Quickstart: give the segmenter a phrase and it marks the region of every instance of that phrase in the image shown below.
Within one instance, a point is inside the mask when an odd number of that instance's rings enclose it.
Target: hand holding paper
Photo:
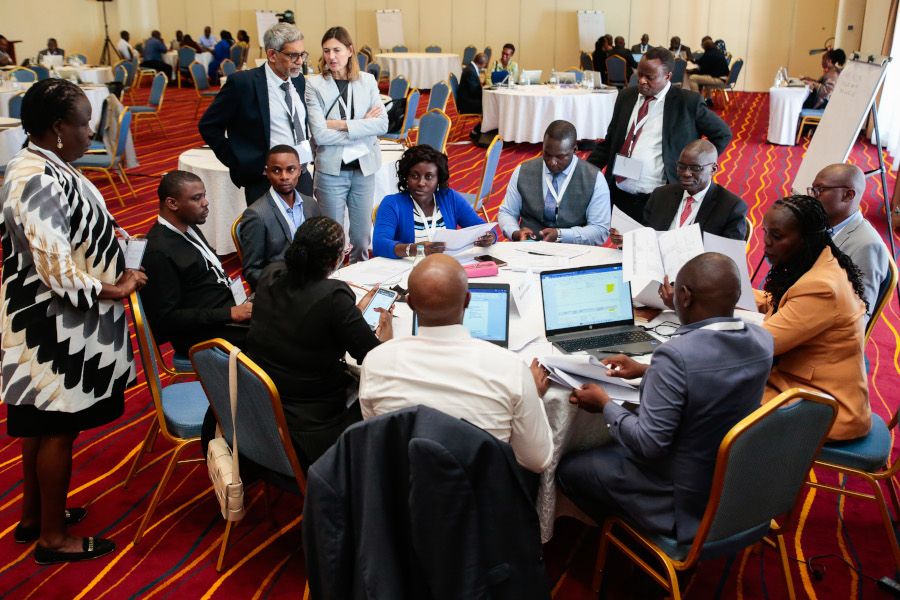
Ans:
[[[433,241],[445,243],[445,252],[449,254],[455,254],[472,247],[479,238],[493,229],[496,224],[492,222],[476,225],[461,229],[443,229],[436,231]]]

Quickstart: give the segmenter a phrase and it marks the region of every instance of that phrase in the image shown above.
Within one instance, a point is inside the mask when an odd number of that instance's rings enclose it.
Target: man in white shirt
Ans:
[[[610,215],[609,187],[596,167],[580,159],[575,155],[577,135],[574,125],[564,120],[556,120],[549,125],[544,135],[542,156],[525,162],[516,167],[510,179],[504,199],[498,214],[498,222],[505,235],[512,241],[538,240],[593,245],[601,245],[609,235]]]
[[[212,35],[210,26],[206,26],[204,29],[204,34],[199,38],[198,43],[202,48],[212,51],[215,47],[217,41],[216,37]]]
[[[532,472],[542,472],[550,463],[553,452],[552,435],[541,399],[549,386],[546,374],[534,361],[530,369],[516,354],[485,341],[472,338],[461,323],[470,298],[466,273],[455,258],[435,253],[425,259],[410,273],[408,304],[418,315],[418,336],[393,339],[370,351],[363,363],[359,391],[360,404],[364,419],[416,405],[425,405],[469,422],[510,444],[519,464]]]
[[[124,30],[120,32],[120,39],[115,46],[118,53],[123,60],[131,60],[136,56],[136,52],[130,43],[130,33]]]

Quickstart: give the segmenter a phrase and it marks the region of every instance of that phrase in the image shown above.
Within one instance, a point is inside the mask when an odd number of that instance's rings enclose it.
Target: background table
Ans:
[[[91,115],[90,124],[91,128],[96,131],[99,123],[103,106],[103,102],[110,94],[108,89],[105,85],[93,84],[84,84],[80,86],[90,102],[92,111]]]
[[[26,92],[28,88],[33,84],[29,83],[18,83],[17,85],[7,81],[4,85],[0,86],[0,117],[9,117],[9,103],[12,98],[17,95]]]
[[[54,70],[61,78],[68,79],[74,75],[81,83],[92,84],[105,84],[113,81],[114,79],[112,68],[108,66],[96,67],[86,67],[82,66],[78,67],[68,66],[56,67]]]
[[[605,138],[618,92],[598,92],[580,88],[554,87],[541,85],[491,90],[485,89],[483,96],[483,111],[482,132],[496,129],[504,141],[538,143],[542,142],[545,130],[552,121],[559,119],[567,120],[575,125],[579,139]]]
[[[450,73],[454,73],[458,79],[461,75],[461,66],[459,54],[443,53],[379,53],[374,57],[382,67],[388,69],[392,78],[402,74],[408,81],[411,87],[422,89],[431,89],[436,83],[447,80]]]
[[[14,155],[21,149],[26,137],[24,130],[21,126],[0,128],[0,166],[5,166]]]
[[[174,80],[177,74],[176,67],[178,52],[174,50],[170,50],[163,55],[163,61],[174,69],[172,79]],[[198,52],[195,56],[195,61],[203,65],[206,72],[214,55],[210,52]],[[181,65],[186,67],[188,65]]]
[[[809,93],[809,89],[806,85],[802,87],[770,87],[769,92],[769,118],[767,140],[773,144],[788,145],[795,145],[797,124],[802,106]]]

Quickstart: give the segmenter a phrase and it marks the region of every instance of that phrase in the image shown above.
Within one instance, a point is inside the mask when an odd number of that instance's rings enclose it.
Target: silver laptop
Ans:
[[[523,70],[520,72],[519,83],[522,84],[529,84],[533,85],[541,83],[542,70]]]
[[[597,265],[542,272],[540,276],[546,338],[563,352],[570,353],[585,351],[596,356],[617,353],[636,355],[651,353],[661,342],[647,333],[640,327],[635,325],[630,284],[624,281],[621,262],[607,265]]]

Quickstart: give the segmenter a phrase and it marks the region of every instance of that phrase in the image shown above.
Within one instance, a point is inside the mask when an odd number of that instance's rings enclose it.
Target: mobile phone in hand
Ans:
[[[375,330],[378,326],[380,314],[374,309],[381,308],[385,310],[389,310],[396,300],[398,295],[396,291],[388,289],[379,288],[372,298],[369,304],[363,313],[363,317],[372,330]]]

